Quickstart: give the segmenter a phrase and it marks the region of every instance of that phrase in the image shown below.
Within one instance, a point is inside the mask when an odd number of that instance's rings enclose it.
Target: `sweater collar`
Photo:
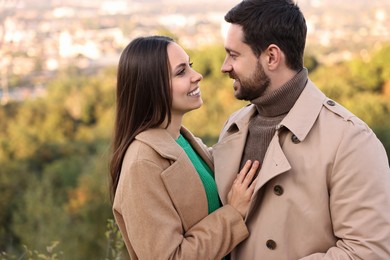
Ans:
[[[306,68],[303,68],[290,80],[278,89],[266,95],[256,98],[250,102],[255,105],[259,115],[267,117],[275,117],[280,115],[287,114],[293,106],[306,85],[308,78],[308,72]]]
[[[303,141],[313,126],[320,112],[323,105],[327,98],[309,79],[301,94],[294,105],[278,126],[275,128],[278,129],[284,127],[288,129],[297,136],[300,141]],[[238,133],[236,132],[246,133],[251,116],[252,118],[256,113],[256,109],[255,105],[251,104],[235,113],[230,118],[226,125],[227,132],[231,134]]]

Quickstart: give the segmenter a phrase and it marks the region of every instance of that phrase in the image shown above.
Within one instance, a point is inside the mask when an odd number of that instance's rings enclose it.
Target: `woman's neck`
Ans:
[[[171,121],[171,122],[167,128],[166,128],[169,133],[175,140],[179,137],[180,133],[181,126],[182,124],[182,120],[183,116],[173,115],[172,114]],[[164,121],[163,126],[166,126],[167,122],[165,122]]]

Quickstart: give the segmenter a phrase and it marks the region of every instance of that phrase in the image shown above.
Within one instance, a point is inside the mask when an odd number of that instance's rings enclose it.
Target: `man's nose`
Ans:
[[[225,60],[222,65],[221,70],[222,73],[226,73],[231,71],[232,70],[232,66],[229,64],[228,63],[226,59]]]

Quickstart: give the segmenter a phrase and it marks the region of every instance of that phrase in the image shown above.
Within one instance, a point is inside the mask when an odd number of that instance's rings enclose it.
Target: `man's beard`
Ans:
[[[247,78],[238,78],[234,71],[229,73],[230,77],[234,79],[239,82],[240,86],[238,90],[235,94],[235,97],[240,100],[245,100],[249,101],[257,98],[263,94],[268,88],[270,84],[270,78],[266,75],[262,65],[258,62],[256,68],[251,77]]]

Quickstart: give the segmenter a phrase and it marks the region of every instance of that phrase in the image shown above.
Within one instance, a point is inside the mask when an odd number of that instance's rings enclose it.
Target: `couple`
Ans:
[[[249,100],[251,104],[234,113],[226,122],[217,144],[210,150],[181,125],[184,114],[201,106],[202,102],[199,86],[202,76],[191,68],[189,57],[182,48],[169,38],[161,36],[137,38],[124,49],[119,62],[117,88],[117,110],[111,169],[111,190],[113,198],[113,211],[131,259],[287,259],[390,259],[390,173],[387,156],[382,145],[367,125],[341,106],[328,98],[308,79],[308,73],[303,64],[306,30],[305,20],[297,5],[290,0],[244,0],[226,13],[225,20],[231,24],[225,41],[226,57],[221,69],[233,79],[234,95],[239,99]]]

